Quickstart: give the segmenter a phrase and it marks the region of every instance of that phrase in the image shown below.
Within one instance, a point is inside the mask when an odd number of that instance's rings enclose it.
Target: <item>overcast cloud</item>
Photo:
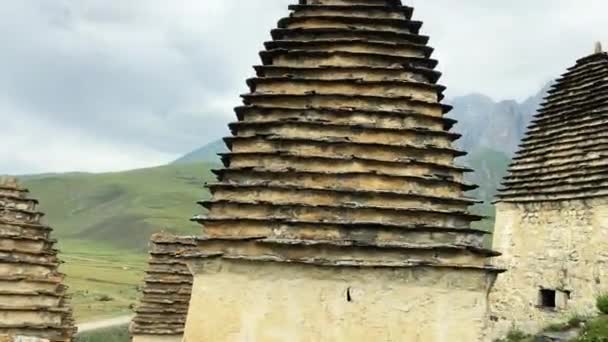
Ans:
[[[280,17],[287,14],[286,6],[296,0],[52,0],[4,1],[0,9],[0,42],[3,46],[0,67],[0,173],[23,173],[121,170],[162,164],[227,133],[226,123],[234,118],[232,108],[240,103],[238,95],[246,91],[244,79],[254,74],[251,65],[259,63],[257,53]],[[423,33],[430,35],[450,97],[478,91],[498,99],[510,98],[521,99],[534,93],[544,84],[558,75],[578,58],[591,52],[595,40],[608,41],[608,0],[416,0],[405,2],[416,7],[415,19],[424,20]]]

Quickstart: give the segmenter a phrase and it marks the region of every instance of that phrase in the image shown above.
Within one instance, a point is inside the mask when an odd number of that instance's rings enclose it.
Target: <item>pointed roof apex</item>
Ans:
[[[13,188],[17,188],[18,186],[18,182],[16,177],[6,176],[0,176],[0,186],[8,187]]]
[[[596,42],[595,47],[595,51],[596,55],[598,53],[602,53],[603,51],[601,42],[597,41],[599,42]]]

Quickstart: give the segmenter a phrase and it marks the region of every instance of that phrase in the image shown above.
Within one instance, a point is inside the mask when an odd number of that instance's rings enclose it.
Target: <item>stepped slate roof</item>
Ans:
[[[238,121],[229,125],[233,135],[224,139],[231,152],[220,155],[225,167],[214,171],[219,181],[208,185],[213,199],[200,202],[209,212],[193,219],[203,225],[203,236],[196,241],[203,253],[190,253],[192,258],[217,257],[230,259],[314,264],[323,266],[434,267],[467,268],[499,271],[489,266],[488,258],[497,254],[482,247],[486,232],[471,228],[471,223],[483,219],[467,210],[475,202],[463,193],[476,187],[463,181],[463,174],[472,170],[455,165],[454,158],[467,154],[452,147],[460,135],[449,131],[456,121],[443,117],[452,107],[441,103],[445,87],[437,83],[441,75],[435,68],[438,62],[430,58],[434,49],[427,45],[429,38],[419,34],[422,23],[412,19],[413,9],[398,1],[380,0],[307,0],[291,6],[290,16],[280,20],[261,56],[262,64],[254,67],[258,75],[247,82],[251,92],[242,95],[243,105],[235,109]]]
[[[173,336],[178,337],[183,335],[192,286],[192,276],[185,263],[176,257],[179,252],[195,246],[195,238],[187,237],[179,237],[164,233],[152,235],[150,246],[149,268],[146,274],[143,290],[143,297],[130,326],[130,333],[134,336]]]
[[[59,261],[55,247],[56,241],[49,237],[52,229],[40,222],[43,214],[36,210],[38,201],[29,197],[26,189],[19,187],[15,179],[2,177],[0,181],[0,336],[40,338],[54,342],[71,341],[76,331],[73,319],[66,286],[62,284],[64,275],[58,271]]]
[[[498,201],[512,202],[549,201],[608,196],[608,54],[600,49],[596,53],[581,59],[555,82],[538,112],[532,121],[504,180],[498,195]]]

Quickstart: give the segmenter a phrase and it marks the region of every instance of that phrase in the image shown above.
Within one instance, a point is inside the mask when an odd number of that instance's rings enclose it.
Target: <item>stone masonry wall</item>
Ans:
[[[526,331],[533,332],[553,322],[562,322],[575,314],[591,313],[595,311],[595,299],[600,294],[608,292],[608,248],[605,243],[608,239],[608,198],[523,204],[507,203],[498,203],[493,247],[504,255],[496,260],[497,265],[507,268],[509,271],[499,276],[495,287],[491,294],[492,313],[494,324],[494,335],[501,336],[514,327]],[[541,290],[549,290],[549,297],[555,292],[555,309],[542,305]]]

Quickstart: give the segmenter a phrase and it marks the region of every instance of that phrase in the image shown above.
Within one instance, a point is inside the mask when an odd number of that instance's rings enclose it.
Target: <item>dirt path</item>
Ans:
[[[129,315],[130,316],[125,316],[109,319],[86,323],[78,324],[78,333],[82,333],[117,326],[129,324],[133,316]]]

